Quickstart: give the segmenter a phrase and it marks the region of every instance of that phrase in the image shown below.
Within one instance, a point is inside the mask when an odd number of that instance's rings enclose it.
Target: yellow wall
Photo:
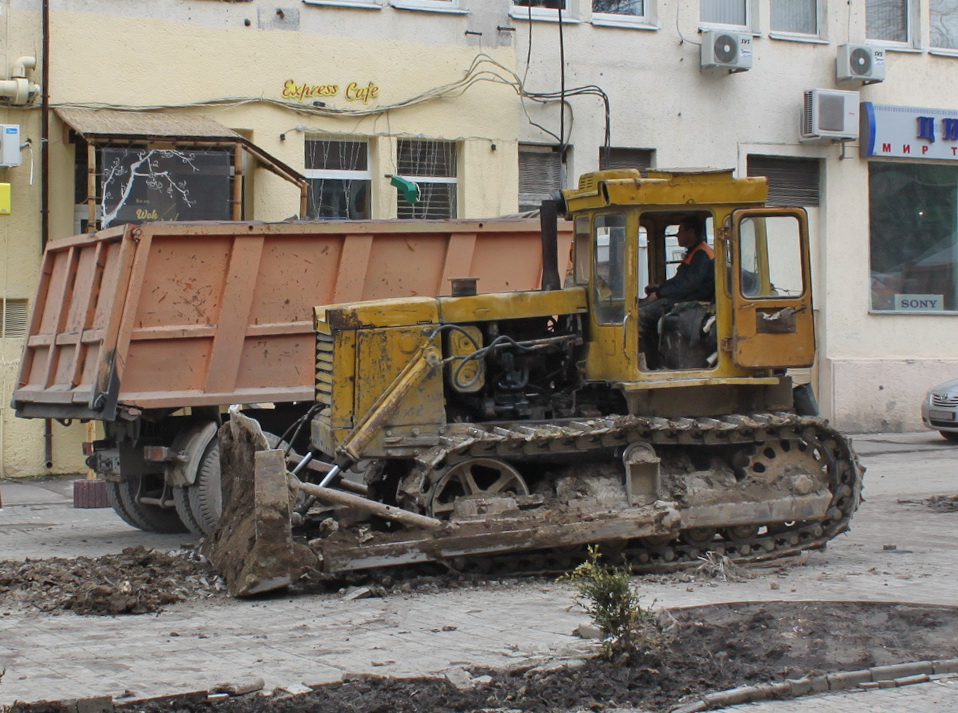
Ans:
[[[515,52],[510,46],[481,49],[463,41],[463,27],[484,15],[441,16],[437,13],[401,13],[388,7],[376,12],[304,4],[278,23],[274,7],[258,0],[244,4],[158,2],[122,4],[94,0],[80,4],[51,2],[50,105],[55,106],[171,107],[171,111],[198,113],[242,132],[263,149],[299,171],[304,169],[304,142],[308,134],[370,139],[374,218],[396,216],[396,193],[383,174],[395,173],[395,139],[411,137],[457,141],[459,146],[459,217],[485,217],[517,211],[517,133],[520,109],[514,88],[489,80],[416,106],[361,116],[355,110],[400,103],[463,78],[480,51],[489,56],[488,68],[506,79],[515,68]],[[0,219],[0,297],[33,299],[38,274],[40,251],[40,112],[36,105],[25,109],[0,107],[0,123],[19,123],[34,147],[33,184],[30,180],[29,152],[24,152],[24,166],[0,170],[0,180],[13,183],[14,215]],[[9,338],[0,347],[3,411],[0,420],[0,478],[83,471],[79,443],[88,438],[85,426],[53,426],[53,467],[46,469],[42,421],[16,419],[9,405],[23,340]],[[50,237],[54,239],[74,233],[74,147],[55,114],[50,121]],[[294,186],[261,167],[254,170],[247,191],[246,218],[279,221],[297,215],[300,195]],[[0,37],[8,39],[0,49],[0,78],[6,78],[11,64],[18,56],[40,53],[40,12],[17,10],[0,0]],[[299,113],[295,102],[281,99],[285,82],[291,79],[299,83],[340,85],[337,96],[322,98],[330,109],[344,110],[340,116]],[[380,90],[377,100],[347,101],[342,94],[351,81],[365,87],[372,81]],[[227,107],[208,107],[202,103],[236,96],[254,100]],[[39,65],[31,78],[40,83]]]

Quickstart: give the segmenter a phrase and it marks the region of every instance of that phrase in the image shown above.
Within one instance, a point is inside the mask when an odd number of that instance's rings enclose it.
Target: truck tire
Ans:
[[[222,509],[221,477],[218,442],[215,434],[204,450],[197,469],[196,480],[191,486],[174,489],[174,497],[180,518],[193,533],[199,536],[207,536],[213,531],[219,519]],[[277,435],[266,432],[266,438],[271,448],[285,448],[286,444]]]
[[[141,477],[135,475],[120,482],[107,482],[107,490],[108,498],[115,512],[128,524],[135,528],[145,531],[166,534],[186,533],[187,529],[175,510],[137,502],[136,498],[140,488]]]

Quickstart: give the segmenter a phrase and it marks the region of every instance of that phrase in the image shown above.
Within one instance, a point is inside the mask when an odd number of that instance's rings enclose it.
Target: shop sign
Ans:
[[[958,161],[958,110],[936,109],[880,105],[865,101],[862,105],[862,130],[861,151],[862,157],[888,157]]]
[[[335,83],[321,84],[299,83],[291,79],[284,83],[281,95],[284,99],[302,102],[322,101],[323,99],[341,96],[350,102],[360,102],[365,105],[379,96],[380,88],[373,82],[350,82],[344,88]]]
[[[944,310],[943,301],[944,296],[939,294],[896,294],[894,298],[894,309],[897,311],[940,311]]]

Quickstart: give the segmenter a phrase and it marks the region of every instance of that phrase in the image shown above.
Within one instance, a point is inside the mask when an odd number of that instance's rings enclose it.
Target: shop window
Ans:
[[[868,39],[904,43],[908,43],[910,39],[910,0],[866,0],[866,35]]]
[[[916,312],[958,311],[958,181],[958,166],[871,162],[869,168],[871,307],[875,311]]]
[[[958,50],[958,0],[930,0],[930,35],[931,47]]]
[[[229,220],[232,216],[232,173],[234,154],[232,150],[178,145],[165,148],[141,145],[112,145],[98,147],[96,154],[97,164],[97,215],[100,228],[123,224],[136,224],[155,221],[191,220]],[[78,146],[78,158],[86,152]]]
[[[747,176],[766,176],[769,188],[767,204],[777,206],[794,206],[815,207],[820,205],[820,160],[812,158],[749,155],[747,159]]]
[[[558,147],[523,144],[519,144],[519,211],[537,210],[543,200],[548,198],[551,192],[562,189],[564,185],[564,164]]]
[[[458,152],[455,142],[412,139],[400,139],[398,143],[397,174],[412,181],[419,185],[419,200],[414,204],[410,204],[400,194],[397,198],[398,218],[440,219],[457,217],[457,168]]]
[[[599,170],[624,169],[633,168],[641,170],[651,168],[655,151],[649,149],[613,147],[607,149],[603,148],[599,150]]]
[[[700,19],[702,23],[747,27],[749,23],[749,0],[701,0],[700,11]]]
[[[371,174],[369,166],[369,156],[368,143],[364,141],[354,141],[307,138],[305,144],[305,175],[309,181],[307,214],[310,218],[339,219],[367,219],[371,217],[370,210]]]
[[[22,338],[26,336],[28,315],[28,301],[25,299],[2,298],[2,322],[0,322],[0,337],[5,338]]]
[[[771,0],[770,13],[771,28],[773,32],[782,32],[817,36],[819,32],[818,11],[818,0]]]

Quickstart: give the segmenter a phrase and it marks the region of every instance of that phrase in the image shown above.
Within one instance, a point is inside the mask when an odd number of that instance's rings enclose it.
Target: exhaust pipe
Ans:
[[[542,201],[540,209],[540,218],[542,249],[542,262],[543,266],[541,287],[542,291],[560,290],[562,286],[558,269],[558,229],[557,225],[559,206],[562,201],[561,193]]]

